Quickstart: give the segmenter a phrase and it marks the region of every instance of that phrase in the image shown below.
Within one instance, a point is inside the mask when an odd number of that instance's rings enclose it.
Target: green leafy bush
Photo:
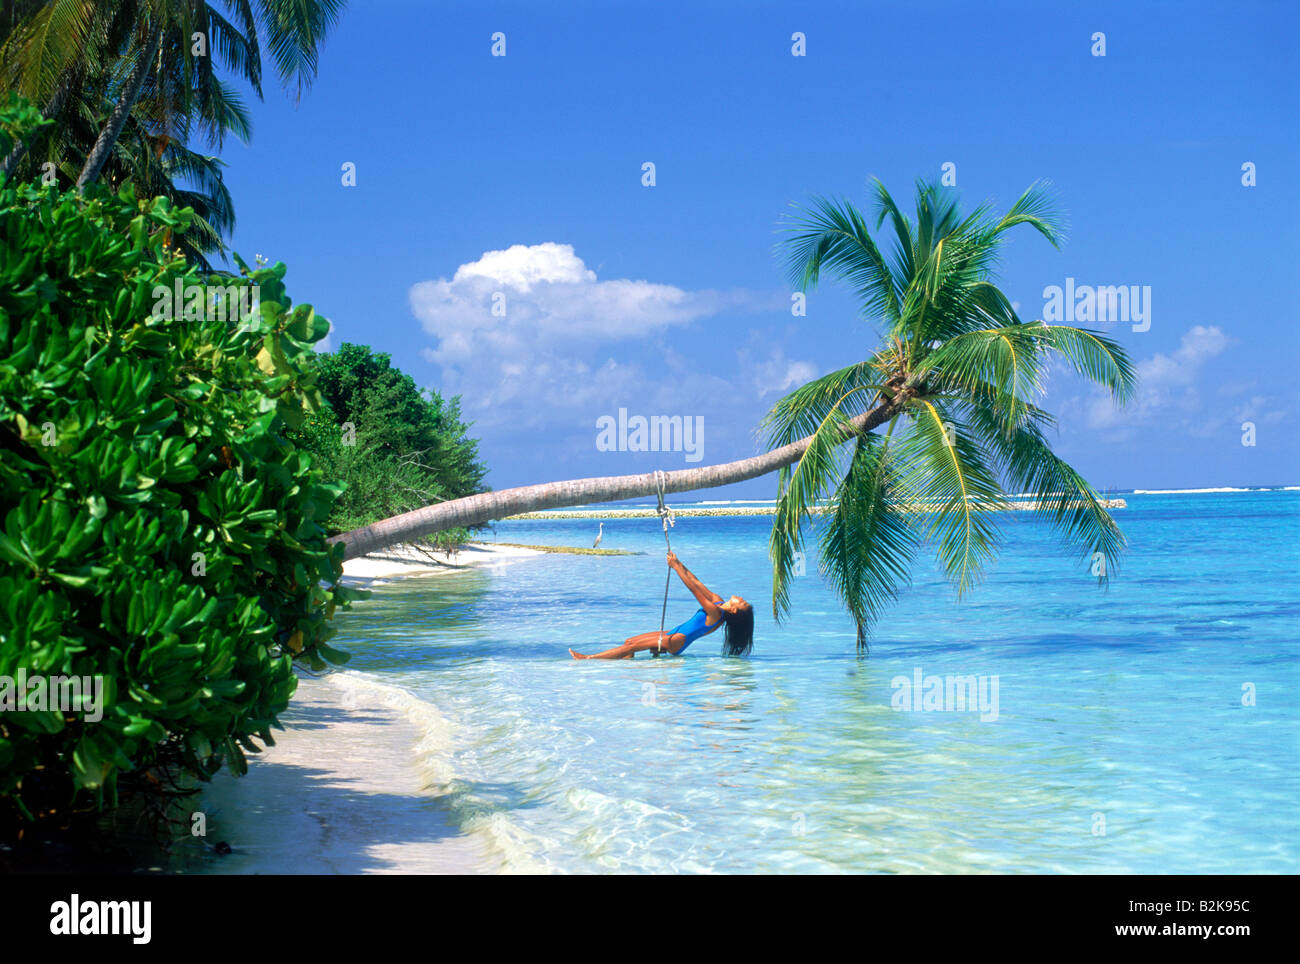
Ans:
[[[139,201],[130,193],[93,192],[85,198],[30,184],[0,184],[0,676],[102,676],[105,704],[101,721],[89,722],[84,712],[0,711],[0,817],[116,802],[119,774],[130,774],[133,784],[156,767],[206,778],[226,764],[243,773],[246,752],[267,743],[296,686],[294,658],[318,668],[347,657],[328,646],[334,609],[361,594],[338,586],[342,548],[327,545],[325,521],[338,495],[287,435],[320,406],[312,345],[328,332],[328,323],[308,306],[292,307],[283,285],[284,265],[241,269],[242,276],[202,275],[168,246],[192,216],[163,199]],[[223,316],[255,291],[261,293],[249,318],[230,321]],[[0,149],[13,137],[14,113],[0,109]],[[180,282],[181,304],[165,304]]]

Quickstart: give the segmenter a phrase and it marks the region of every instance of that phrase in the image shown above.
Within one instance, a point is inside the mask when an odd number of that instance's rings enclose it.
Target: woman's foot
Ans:
[[[569,652],[573,659],[586,659],[590,657],[584,655],[577,652],[571,648],[569,648]]]

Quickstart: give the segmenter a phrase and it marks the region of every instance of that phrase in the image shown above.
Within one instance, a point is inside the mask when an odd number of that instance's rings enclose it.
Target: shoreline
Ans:
[[[343,668],[315,677],[302,673],[274,745],[248,757],[248,775],[236,778],[225,768],[201,791],[201,806],[208,819],[208,834],[178,849],[172,871],[187,874],[487,874],[500,872],[500,862],[483,839],[454,825],[438,786],[427,777],[429,760],[452,742],[453,733],[436,708],[395,687]],[[404,544],[344,563],[344,584],[367,589],[401,579],[434,577],[547,554],[541,548],[468,543],[451,552],[431,552]],[[214,849],[219,842],[230,846],[223,855]]]
[[[427,550],[409,545],[398,545],[364,556],[346,561],[343,567],[344,578],[347,584],[364,588],[385,583],[396,578],[443,574],[545,554],[543,550],[516,545],[496,546],[486,543],[466,543],[449,552]]]
[[[430,743],[447,743],[446,721],[415,720],[413,707],[418,701],[398,689],[341,670],[316,678],[302,676],[283,721],[286,731],[276,734],[276,744],[248,757],[248,775],[237,778],[224,768],[201,793],[201,805],[207,819],[207,836],[181,856],[177,872],[218,875],[289,874],[481,874],[498,872],[486,842],[454,825],[438,788],[430,784],[420,765]],[[215,849],[220,842],[230,848],[222,855]]]
[[[657,517],[659,510],[652,508],[616,509],[589,509],[529,512],[506,517],[501,521],[520,520],[538,521],[543,520],[647,518]],[[756,507],[702,508],[673,508],[673,516],[681,517],[773,516],[776,510],[773,505]],[[1040,504],[1034,501],[1010,501],[990,511],[1039,511]],[[1127,508],[1127,501],[1121,498],[1099,499],[1099,504],[1105,509],[1118,509]],[[932,505],[911,506],[908,511],[920,513],[936,511],[939,507]],[[820,507],[814,512],[825,512],[825,507]]]

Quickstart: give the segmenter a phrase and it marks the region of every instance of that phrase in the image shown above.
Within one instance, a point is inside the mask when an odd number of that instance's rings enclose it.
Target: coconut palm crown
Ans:
[[[882,340],[866,359],[813,380],[779,400],[762,426],[772,447],[811,437],[800,459],[781,469],[771,542],[774,617],[788,615],[790,586],[806,537],[816,537],[822,572],[856,622],[858,648],[866,650],[868,631],[908,581],[914,557],[929,546],[960,597],[977,583],[997,551],[999,513],[1015,493],[1091,563],[1101,585],[1114,570],[1126,540],[1094,488],[1052,450],[1047,437],[1055,420],[1039,406],[1048,367],[1057,358],[1107,389],[1116,403],[1128,402],[1135,388],[1134,368],[1120,345],[1096,331],[1021,319],[1007,296],[991,281],[1006,231],[1025,224],[1059,247],[1063,230],[1044,183],[1035,184],[1000,218],[987,203],[962,216],[953,190],[917,181],[914,221],[903,214],[883,184],[873,180],[876,234],[893,236],[878,243],[866,217],[852,203],[819,198],[794,212],[781,245],[795,287],[808,291],[825,276],[853,287],[865,317],[879,325]]]

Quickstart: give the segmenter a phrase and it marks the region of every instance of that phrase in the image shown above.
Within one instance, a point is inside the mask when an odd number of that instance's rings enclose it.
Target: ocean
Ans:
[[[1082,562],[1028,513],[1006,513],[1001,555],[982,584],[958,602],[928,555],[918,561],[912,582],[875,629],[868,657],[855,654],[853,626],[817,573],[815,554],[793,586],[791,619],[773,624],[767,517],[682,517],[671,531],[673,549],[710,589],[751,599],[758,613],[754,653],[744,660],[720,657],[721,631],[696,642],[682,658],[574,662],[566,648],[594,652],[658,627],[665,572],[663,536],[655,518],[606,521],[602,547],[641,553],[627,556],[541,555],[455,573],[382,584],[342,618],[337,646],[353,654],[347,669],[331,678],[346,691],[402,705],[419,735],[402,730],[438,818],[480,841],[491,870],[572,872],[905,873],[1292,873],[1300,871],[1300,579],[1300,490],[1115,493],[1129,502],[1115,513],[1130,543],[1108,590],[1099,590]],[[483,541],[589,547],[598,526],[593,519],[498,522]],[[697,606],[675,577],[668,607],[669,626],[688,617]]]

